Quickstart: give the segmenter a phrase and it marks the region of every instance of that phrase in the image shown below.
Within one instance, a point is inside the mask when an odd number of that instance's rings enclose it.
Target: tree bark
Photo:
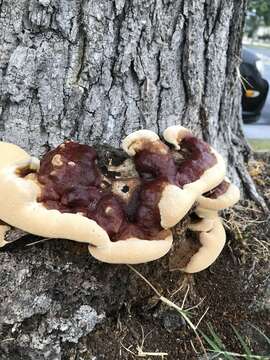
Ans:
[[[264,203],[257,193],[245,167],[250,151],[244,137],[241,125],[241,87],[238,71],[246,0],[132,0],[98,0],[1,0],[0,5],[0,82],[1,86],[0,139],[18,144],[37,157],[66,138],[90,144],[108,143],[117,147],[126,135],[143,127],[161,133],[167,126],[179,123],[190,128],[220,151],[228,163],[230,177],[259,202]],[[0,257],[0,280],[4,287],[1,291],[0,337],[1,359],[24,359],[69,359],[68,343],[78,343],[101,322],[111,321],[110,314],[120,309],[128,293],[133,291],[127,285],[129,279],[127,269],[108,266],[89,259],[85,248],[66,242],[53,242],[13,253],[2,253]],[[93,350],[93,358],[102,359],[102,351],[97,353]],[[148,271],[156,265],[145,266]]]

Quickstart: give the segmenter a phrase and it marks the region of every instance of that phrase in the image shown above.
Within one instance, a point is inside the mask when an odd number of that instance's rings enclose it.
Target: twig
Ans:
[[[141,357],[145,357],[152,356],[157,357],[157,356],[162,358],[163,360],[164,358],[164,356],[168,356],[168,353],[162,352],[146,352],[142,351],[142,350],[138,345],[137,349],[138,353],[136,356]]]
[[[160,297],[162,297],[162,296],[159,292],[145,277],[137,270],[132,266],[131,265],[127,265],[128,267],[140,277],[149,285],[156,294],[157,295]]]

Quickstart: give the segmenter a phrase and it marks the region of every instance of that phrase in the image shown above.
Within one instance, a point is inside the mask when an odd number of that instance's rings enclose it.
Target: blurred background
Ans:
[[[243,120],[244,124],[244,131],[252,146],[257,150],[270,150],[270,94],[269,90],[270,78],[270,0],[250,0],[246,18],[245,31],[243,40],[242,63],[240,67],[240,74],[243,94],[242,99]]]

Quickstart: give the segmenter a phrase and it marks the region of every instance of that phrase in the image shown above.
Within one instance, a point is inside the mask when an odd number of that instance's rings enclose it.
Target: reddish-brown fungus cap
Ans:
[[[199,195],[211,189],[224,179],[225,171],[225,165],[221,156],[212,149],[209,145],[193,136],[190,131],[182,127],[170,127],[164,131],[165,140],[175,145],[182,152],[183,160],[178,164],[174,159],[172,153],[160,140],[157,135],[150,131],[140,130],[129,135],[123,142],[123,147],[126,152],[134,157],[136,168],[143,177],[164,182],[164,187],[158,204],[161,220],[161,226],[164,228],[170,228],[180,221],[193,205]],[[181,141],[181,150],[179,145]]]
[[[42,186],[41,195],[38,200],[49,209],[56,209],[62,212],[79,213],[95,222],[106,231],[111,241],[100,248],[90,246],[89,250],[93,256],[101,258],[105,261],[114,262],[131,261],[132,263],[148,261],[164,255],[164,251],[168,251],[172,242],[171,232],[164,233],[160,225],[160,215],[158,209],[158,203],[163,185],[163,181],[143,181],[143,177],[123,179],[119,175],[116,179],[110,178],[104,178],[98,163],[95,151],[92,147],[71,142],[67,142],[47,154],[41,161],[41,166],[37,176]],[[117,253],[114,249],[119,249],[119,257]],[[105,180],[107,186],[102,186]],[[144,246],[148,251],[143,252]],[[166,144],[161,147],[167,148]],[[123,249],[130,249],[129,252]],[[126,192],[122,192],[126,187]],[[134,255],[132,260],[132,251]]]

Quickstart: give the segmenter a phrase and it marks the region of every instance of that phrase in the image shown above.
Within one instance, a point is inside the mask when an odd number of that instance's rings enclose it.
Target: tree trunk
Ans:
[[[245,168],[249,150],[241,129],[241,87],[238,73],[242,32],[246,0],[151,0],[147,1],[103,0],[1,0],[0,5],[1,42],[0,47],[0,75],[1,93],[0,138],[23,147],[38,156],[67,138],[86,143],[108,143],[118,147],[124,136],[140,128],[152,129],[160,134],[167,126],[179,123],[190,128],[220,151],[228,162],[230,177],[245,188],[252,197],[262,202]],[[85,247],[67,242],[52,242],[12,253],[1,253],[0,282],[5,287],[1,290],[0,337],[1,359],[118,359],[117,355],[104,355],[102,347],[90,346],[89,354],[72,357],[75,343],[82,348],[82,338],[91,333],[98,323],[110,323],[127,298],[134,300],[140,285],[133,280],[133,290],[129,284],[128,269],[101,264],[89,258]],[[153,271],[155,265],[144,266],[145,271]]]

